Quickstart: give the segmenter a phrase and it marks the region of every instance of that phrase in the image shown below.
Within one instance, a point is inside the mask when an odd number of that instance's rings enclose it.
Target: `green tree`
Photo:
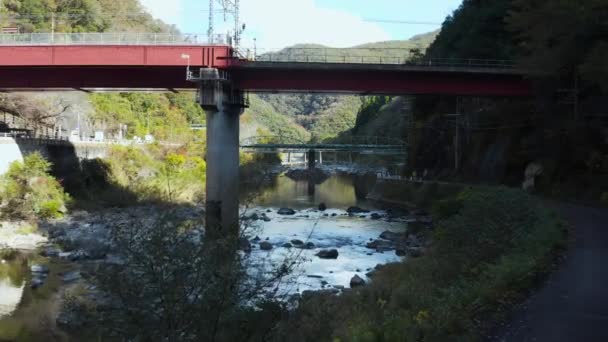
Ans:
[[[40,153],[36,152],[25,157],[23,162],[16,161],[11,164],[7,173],[2,176],[0,186],[0,198],[3,204],[1,211],[1,215],[11,218],[29,219],[36,218],[52,218],[61,217],[67,211],[66,206],[70,199],[57,180],[50,175],[51,163],[44,159]]]
[[[517,37],[520,50],[523,56],[523,63],[535,69],[541,69],[554,75],[571,75],[579,70],[587,80],[600,85],[604,85],[607,73],[604,57],[608,56],[608,24],[606,20],[608,13],[608,3],[603,0],[574,1],[564,0],[543,1],[539,0],[513,0],[513,8],[507,19],[508,27]]]

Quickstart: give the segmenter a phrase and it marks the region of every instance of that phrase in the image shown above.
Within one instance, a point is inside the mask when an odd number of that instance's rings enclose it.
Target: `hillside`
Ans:
[[[363,100],[358,96],[310,94],[258,94],[259,98],[270,105],[275,112],[289,117],[291,121],[307,130],[317,139],[332,138],[345,131],[352,129],[355,125],[356,119]],[[262,58],[287,58],[292,59],[298,56],[320,56],[345,60],[352,59],[363,56],[373,59],[388,58],[395,58],[404,59],[409,57],[411,49],[418,49],[421,53],[432,43],[439,33],[438,31],[417,35],[408,40],[399,40],[369,43],[347,48],[332,48],[316,44],[303,44],[295,45],[273,53],[262,55]],[[248,120],[255,121],[257,111],[253,107],[249,113]]]

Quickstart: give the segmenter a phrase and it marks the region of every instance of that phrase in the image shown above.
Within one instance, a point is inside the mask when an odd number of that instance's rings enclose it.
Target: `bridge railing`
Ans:
[[[177,34],[163,33],[139,33],[117,32],[106,32],[102,33],[33,33],[11,34],[0,34],[0,45],[36,46],[37,45],[225,45],[229,43],[227,36],[223,35],[216,35],[211,44],[206,34],[187,34],[181,33]]]
[[[372,48],[368,49],[364,48],[345,49],[323,48],[294,48],[286,51],[272,52],[260,54],[255,57],[255,61],[264,62],[307,63],[361,64],[391,64],[421,66],[464,67],[510,68],[515,68],[516,64],[512,61],[497,59],[477,59],[473,58],[467,59],[443,58],[424,58],[412,53],[410,49],[388,48],[389,49]]]
[[[320,146],[337,145],[375,146],[388,146],[398,148],[404,148],[406,145],[405,141],[395,138],[383,136],[356,136],[342,137],[333,141],[321,141],[323,142],[307,141],[299,137],[291,136],[270,135],[266,136],[257,136],[246,138],[240,142],[241,147],[245,147],[287,145],[304,145],[309,146],[312,148]]]

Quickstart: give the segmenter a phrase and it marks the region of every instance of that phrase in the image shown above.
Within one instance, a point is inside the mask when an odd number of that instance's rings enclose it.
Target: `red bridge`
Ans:
[[[325,56],[312,56],[309,60],[283,58],[278,61],[250,61],[238,58],[231,47],[226,45],[158,44],[104,45],[87,43],[82,45],[27,44],[0,45],[0,89],[6,91],[45,89],[53,90],[72,89],[93,90],[104,89],[117,90],[126,89],[193,89],[198,86],[186,79],[186,69],[215,68],[229,71],[235,88],[245,91],[262,92],[286,92],[290,91],[371,94],[441,94],[491,96],[531,96],[531,86],[524,73],[501,62],[483,61],[432,61],[416,64],[397,64],[369,62],[362,58],[360,62],[354,63]]]
[[[211,231],[238,234],[239,116],[245,106],[243,91],[284,92],[292,91],[315,92],[334,92],[365,94],[439,94],[485,96],[529,96],[533,92],[523,72],[498,61],[443,61],[433,60],[414,64],[389,57],[358,58],[354,61],[348,56],[324,53],[301,56],[270,55],[268,60],[251,61],[239,58],[229,45],[176,44],[175,40],[166,41],[155,34],[153,42],[140,43],[139,33],[134,40],[121,33],[114,36],[121,44],[109,44],[103,39],[105,34],[78,34],[65,36],[66,40],[57,42],[55,35],[46,35],[47,40],[38,45],[32,34],[25,43],[10,35],[8,43],[0,36],[0,90],[73,89],[89,90],[180,89],[199,89],[198,103],[205,109],[207,129],[206,225]],[[84,44],[74,44],[74,40],[98,37],[100,41],[88,41]]]

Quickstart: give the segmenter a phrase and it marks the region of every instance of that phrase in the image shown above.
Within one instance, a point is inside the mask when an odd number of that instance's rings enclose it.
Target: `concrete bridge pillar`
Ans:
[[[309,170],[313,170],[315,168],[316,164],[315,151],[313,150],[309,150],[307,153],[308,168]]]
[[[201,75],[198,99],[199,103],[206,113],[207,123],[207,146],[206,161],[207,165],[206,186],[206,235],[212,238],[219,238],[238,235],[239,227],[239,209],[238,194],[239,172],[239,117],[244,107],[244,98],[242,93],[234,89],[227,74],[215,69],[201,69]]]

